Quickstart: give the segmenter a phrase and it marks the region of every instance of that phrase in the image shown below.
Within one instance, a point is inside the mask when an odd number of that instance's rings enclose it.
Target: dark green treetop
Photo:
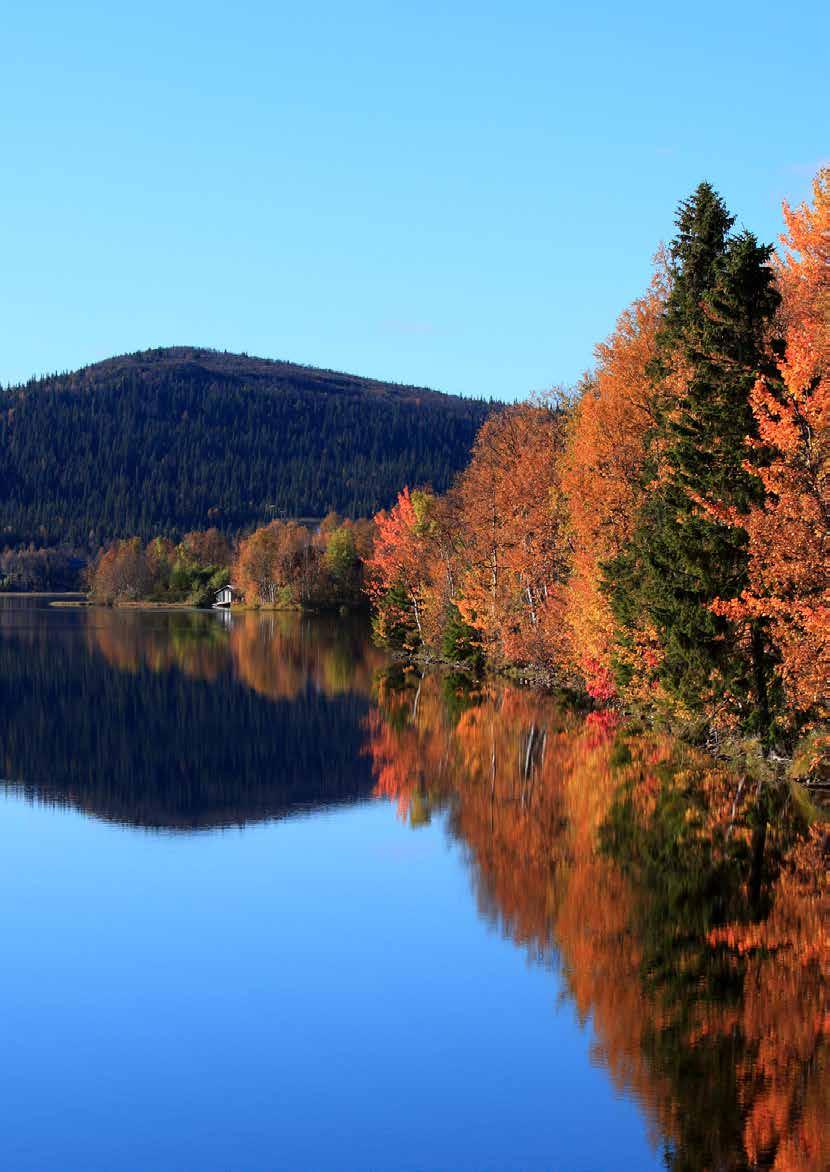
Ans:
[[[646,488],[631,547],[606,568],[606,587],[625,642],[637,629],[655,629],[664,654],[657,674],[666,691],[693,714],[718,712],[725,705],[736,707],[743,726],[767,726],[769,658],[762,630],[754,630],[749,638],[710,608],[713,601],[736,598],[747,583],[748,554],[745,531],[729,523],[728,514],[744,513],[761,493],[760,483],[745,466],[749,453],[745,439],[755,431],[749,395],[759,372],[770,372],[765,339],[779,300],[769,263],[771,251],[747,231],[732,234],[734,219],[710,184],[704,183],[678,208],[678,231],[670,251],[672,281],[651,374],[660,408],[656,425],[647,438]]]

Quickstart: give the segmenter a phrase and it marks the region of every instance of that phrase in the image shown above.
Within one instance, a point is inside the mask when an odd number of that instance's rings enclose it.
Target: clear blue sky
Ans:
[[[770,240],[780,231],[780,199],[804,199],[813,173],[830,156],[827,4],[804,0],[792,17],[780,3],[526,3],[266,3],[165,2],[5,4],[0,21],[0,382],[77,366],[120,352],[159,345],[208,345],[468,393],[509,398],[577,378],[623,307],[645,287],[655,246],[671,233],[675,205],[704,177],[714,183],[744,224]]]

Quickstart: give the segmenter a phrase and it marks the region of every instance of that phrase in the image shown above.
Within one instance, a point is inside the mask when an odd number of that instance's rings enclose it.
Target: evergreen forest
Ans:
[[[72,373],[37,379],[0,390],[0,547],[64,545],[91,552],[115,537],[179,537],[188,530],[216,527],[229,534],[276,518],[321,517],[331,511],[363,517],[391,503],[402,483],[426,483],[443,491],[467,460],[475,433],[492,408],[485,402],[284,363],[201,349],[173,348],[141,352],[109,360]]]

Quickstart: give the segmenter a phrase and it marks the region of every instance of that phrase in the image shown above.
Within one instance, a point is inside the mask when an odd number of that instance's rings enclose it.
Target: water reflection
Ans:
[[[608,1070],[617,1088],[637,1095],[672,1170],[768,1168],[804,1172],[830,1167],[829,1105],[830,959],[826,844],[817,828],[774,868],[766,918],[754,921],[746,889],[751,835],[745,786],[709,758],[661,736],[631,733],[606,717],[579,717],[525,691],[499,685],[473,694],[456,680],[392,674],[383,681],[367,724],[377,794],[391,798],[414,827],[446,809],[453,832],[468,849],[479,907],[505,934],[540,959],[556,961],[582,1020],[592,1019],[596,1037],[594,1060]]]
[[[362,625],[308,619],[292,614],[238,616],[227,627],[213,613],[112,610],[51,611],[7,602],[0,610],[0,773],[6,785],[39,802],[74,806],[100,817],[149,828],[190,830],[239,824],[369,797],[372,787],[369,765],[361,753],[363,719],[367,711],[371,677],[383,659],[366,641]]]
[[[126,825],[180,831],[241,824],[346,803],[386,797],[414,829],[441,818],[464,849],[480,914],[535,960],[554,967],[581,1020],[592,1024],[594,1064],[607,1072],[618,1092],[636,1096],[668,1167],[677,1170],[770,1168],[800,1172],[830,1167],[828,1132],[830,985],[826,841],[821,827],[796,839],[789,824],[771,836],[762,916],[747,894],[752,838],[747,787],[709,758],[656,734],[636,733],[607,716],[581,715],[528,691],[501,684],[476,689],[460,678],[403,672],[370,646],[362,624],[280,615],[55,610],[0,601],[0,771],[8,788],[36,802],[73,807]]]

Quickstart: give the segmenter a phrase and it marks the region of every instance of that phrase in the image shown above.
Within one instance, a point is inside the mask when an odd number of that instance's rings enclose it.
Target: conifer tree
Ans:
[[[734,220],[711,185],[704,183],[678,208],[678,233],[671,247],[671,287],[657,341],[657,355],[651,372],[661,409],[647,441],[645,489],[631,546],[607,567],[607,590],[624,639],[645,628],[656,633],[662,653],[656,675],[669,697],[689,713],[721,716],[728,708],[744,727],[768,727],[768,658],[764,630],[757,623],[747,646],[730,620],[712,610],[715,600],[736,598],[746,585],[748,560],[745,531],[729,523],[757,502],[761,484],[746,470],[747,438],[755,430],[749,395],[760,371],[771,373],[765,340],[778,300],[769,263],[771,251],[747,231],[731,234]]]

